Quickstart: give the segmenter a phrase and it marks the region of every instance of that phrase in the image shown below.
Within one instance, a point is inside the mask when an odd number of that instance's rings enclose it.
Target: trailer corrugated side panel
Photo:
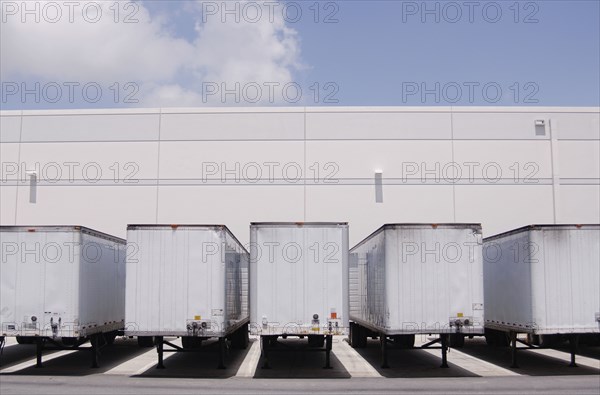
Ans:
[[[124,285],[125,279],[125,241],[83,227],[63,226],[34,226],[30,227],[2,227],[0,231],[2,241],[1,300],[0,317],[2,332],[9,336],[81,337],[100,332],[106,332],[123,328],[125,315]]]
[[[123,329],[125,320],[125,287],[126,275],[125,254],[126,246],[125,241],[117,244],[102,239],[84,228],[80,233],[81,241],[81,254],[79,274],[80,274],[78,290],[80,303],[79,308],[79,321],[87,327],[83,329],[87,332],[92,332],[97,327],[115,325],[114,329]]]
[[[351,303],[350,314],[350,319],[370,324],[379,328],[383,328],[387,325],[388,307],[386,303],[385,256],[385,232],[378,232],[362,242],[360,248],[354,247],[350,252],[350,286],[349,290]]]
[[[511,327],[521,330],[527,330],[533,325],[532,294],[532,278],[529,252],[525,250],[529,244],[529,232],[523,232],[508,235],[490,242],[484,241],[484,280],[485,326],[491,326]]]
[[[329,322],[335,333],[343,333],[347,327],[348,319],[348,226],[344,224],[311,223],[295,224],[259,224],[251,224],[251,268],[250,272],[251,292],[251,327],[253,332],[263,335],[287,334],[325,334],[329,329]],[[313,321],[313,315],[318,315],[318,323]]]
[[[225,241],[223,250],[225,251],[224,257],[225,267],[225,306],[224,310],[225,324],[228,332],[233,331],[241,325],[249,322],[249,254],[239,242],[230,232],[224,232]]]
[[[481,229],[480,225],[464,224],[425,225],[413,224],[391,224],[384,226],[351,250],[351,298],[356,301],[351,312],[351,319],[373,329],[387,334],[442,333],[457,333],[456,321],[461,322],[460,333],[483,333],[483,273]]]
[[[128,230],[127,285],[126,307],[127,333],[133,335],[223,336],[248,321],[247,295],[248,291],[247,276],[249,255],[237,240],[229,235],[224,226],[130,226]],[[195,322],[198,328],[204,324],[205,328],[201,333],[189,329]]]
[[[493,304],[486,312],[486,325],[502,329],[515,329],[538,334],[577,333],[600,333],[600,225],[547,225],[539,226],[533,225],[487,239],[485,243],[486,253],[486,300]]]

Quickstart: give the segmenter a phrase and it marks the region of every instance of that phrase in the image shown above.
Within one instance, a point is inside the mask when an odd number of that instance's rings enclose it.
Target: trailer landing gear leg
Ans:
[[[155,339],[157,350],[158,356],[158,360],[157,369],[165,369],[165,367],[163,361],[163,337],[158,335]]]
[[[509,332],[511,344],[511,356],[512,362],[510,367],[513,368],[517,368],[519,367],[517,361],[517,333],[512,331],[510,332]]]
[[[225,337],[220,337],[219,340],[219,358],[218,369],[224,369],[226,368],[224,363],[225,355]]]
[[[42,353],[44,345],[43,343],[43,339],[40,337],[36,337],[36,368],[42,368]]]
[[[576,360],[576,354],[578,346],[579,339],[579,335],[575,334],[569,337],[570,350],[571,354],[571,361],[569,367],[577,367]]]
[[[327,335],[325,341],[326,339],[326,358],[325,369],[331,369],[330,362],[330,355],[332,348],[332,335]]]
[[[447,363],[448,340],[449,335],[447,334],[442,334],[440,335],[441,339],[442,361],[441,368],[449,368],[448,364]]]
[[[381,356],[381,368],[389,368],[388,362],[387,349],[387,338],[385,334],[381,333],[380,332],[380,336]]]
[[[91,368],[97,368],[99,367],[98,360],[98,336],[100,335],[94,334],[90,336],[91,349],[90,347],[92,361],[91,364]]]
[[[264,362],[262,368],[263,369],[270,369],[269,362],[269,354],[270,338],[267,336],[261,336],[260,340],[261,342],[263,358],[264,358]]]

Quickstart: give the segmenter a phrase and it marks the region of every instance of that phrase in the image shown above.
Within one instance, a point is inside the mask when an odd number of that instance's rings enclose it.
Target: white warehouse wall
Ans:
[[[349,221],[351,246],[384,223],[395,222],[481,222],[486,236],[532,223],[600,223],[600,112],[599,108],[332,107],[326,108],[227,108],[25,111],[0,111],[0,152],[3,172],[0,184],[0,224],[7,225],[81,224],[124,238],[127,223],[225,223],[243,243],[248,242],[250,221]],[[382,171],[383,202],[376,202],[376,170]],[[542,119],[545,126],[535,126]],[[37,174],[32,182],[31,171]]]

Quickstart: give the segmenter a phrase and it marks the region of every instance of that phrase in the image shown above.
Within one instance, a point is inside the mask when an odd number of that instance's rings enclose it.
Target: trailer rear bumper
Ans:
[[[20,326],[12,323],[2,325],[2,331],[1,336],[12,337],[25,337],[72,338],[86,337],[96,334],[123,330],[125,328],[124,319],[123,321],[102,323],[102,325],[93,324],[88,324],[84,326],[72,326],[68,324],[64,324],[59,328],[54,328],[50,325],[46,325],[44,328],[38,329],[32,329],[24,325]]]
[[[229,326],[224,330],[211,330],[191,332],[186,329],[164,330],[153,330],[125,329],[125,336],[166,337],[176,337],[189,336],[203,338],[225,337],[229,336],[245,325],[249,323],[249,318],[245,318]],[[218,328],[216,325],[214,328]]]
[[[527,333],[525,334],[540,335],[562,334],[566,335],[571,334],[600,334],[600,326],[596,325],[577,327],[549,327],[541,328],[533,324],[508,323],[504,322],[486,321],[485,328],[506,332]]]
[[[458,333],[470,336],[484,335],[484,326],[478,323],[471,326],[455,326],[435,324],[420,326],[411,324],[401,328],[382,327],[361,319],[350,317],[350,320],[370,330],[370,331],[388,336],[401,335],[415,335],[422,334],[426,335],[433,334],[454,334]]]

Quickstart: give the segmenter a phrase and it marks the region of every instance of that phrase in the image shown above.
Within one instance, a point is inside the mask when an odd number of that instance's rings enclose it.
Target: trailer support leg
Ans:
[[[326,345],[326,358],[325,369],[331,369],[330,362],[330,356],[332,348],[332,335],[328,335],[325,337]]]
[[[352,347],[354,348],[353,341],[352,342],[353,336],[354,324],[353,322],[349,322],[348,340],[348,344]]]
[[[224,363],[225,357],[226,346],[225,341],[225,337],[220,337],[219,340],[219,356],[218,369],[224,369],[226,368]]]
[[[442,361],[441,368],[449,368],[447,361],[448,341],[449,334],[440,334],[441,341]]]
[[[571,335],[570,334],[569,340],[571,356],[571,361],[569,366],[572,367],[577,367],[576,360],[576,354],[578,347],[579,339],[579,335],[575,334]]]
[[[99,367],[98,360],[98,350],[99,346],[98,341],[99,336],[98,334],[94,334],[90,336],[90,340],[91,348],[90,347],[92,361],[91,359],[91,368],[97,368]]]
[[[517,368],[519,367],[517,361],[517,333],[513,331],[509,332],[511,344],[511,368]]]
[[[270,337],[266,336],[261,336],[260,338],[262,349],[262,353],[264,361],[263,364],[262,369],[270,369],[269,360],[269,355]]]
[[[158,335],[155,339],[157,350],[158,356],[158,360],[157,369],[165,369],[165,367],[163,361],[163,337]]]
[[[43,338],[39,337],[36,337],[36,368],[42,368],[42,353],[44,345],[43,342]]]
[[[379,338],[380,336],[381,356],[381,368],[389,368],[388,362],[387,347],[387,338],[385,334],[381,332]]]

